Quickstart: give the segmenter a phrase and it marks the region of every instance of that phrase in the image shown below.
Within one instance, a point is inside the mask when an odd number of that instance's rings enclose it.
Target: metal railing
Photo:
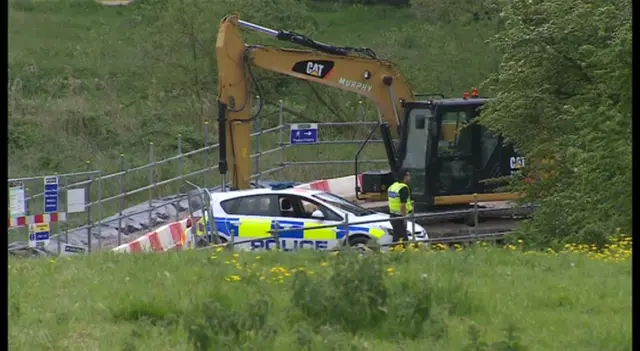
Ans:
[[[342,222],[310,227],[291,227],[284,229],[279,229],[269,230],[270,235],[266,236],[245,239],[238,241],[234,241],[235,233],[232,229],[229,234],[230,241],[222,244],[216,244],[204,247],[198,248],[200,250],[216,247],[226,247],[232,250],[238,245],[259,241],[270,240],[275,240],[277,249],[280,249],[280,234],[289,232],[300,231],[307,231],[331,228],[339,228],[344,231],[344,235],[339,247],[350,247],[349,240],[350,227],[401,220],[410,220],[413,229],[409,232],[412,244],[423,243],[446,242],[464,242],[500,239],[513,231],[479,234],[477,233],[478,223],[478,214],[495,212],[495,209],[481,209],[474,205],[474,209],[420,214],[411,213],[409,216],[350,222],[348,214]],[[446,216],[451,216],[457,218],[465,215],[473,215],[475,223],[474,234],[470,235],[418,239],[415,235],[416,231],[416,221],[420,219],[434,218]],[[511,209],[514,215],[521,213],[529,213],[533,206],[517,206]],[[392,246],[404,243],[403,241],[379,244],[382,247]],[[274,227],[279,228],[279,224],[276,219]]]
[[[68,222],[71,220],[77,220],[81,218],[83,214],[86,215],[86,224],[93,226],[97,226],[99,234],[101,229],[102,207],[97,205],[97,223],[92,223],[92,213],[90,209],[83,211],[75,211],[72,213],[63,205],[69,196],[67,190],[83,190],[85,204],[90,199],[92,180],[100,177],[102,171],[85,171],[79,172],[33,176],[17,178],[8,178],[8,184],[10,185],[19,183],[25,193],[31,189],[37,189],[41,187],[45,190],[41,194],[46,192],[46,187],[47,179],[55,178],[55,197],[52,199],[43,198],[43,202],[35,204],[32,197],[24,197],[24,211],[21,213],[9,213],[9,217],[15,220],[20,217],[41,214],[50,214],[54,213],[58,215],[62,213],[66,214],[66,219],[53,222],[49,222],[41,223],[49,227],[49,237],[47,240],[53,239],[57,239],[62,235],[66,236],[68,229]],[[10,233],[20,232],[25,231],[25,237],[31,234],[28,225],[20,226],[10,226]],[[89,181],[85,181],[69,184],[70,179],[79,178],[89,178]],[[62,244],[60,240],[57,240],[57,253],[60,254],[62,249]],[[51,200],[55,202],[53,208],[47,208],[47,202]],[[101,196],[101,189],[98,187],[98,197]],[[40,245],[47,242],[46,241],[35,242]],[[89,244],[91,242],[91,235],[88,235]],[[51,233],[57,229],[57,234]],[[98,234],[98,241],[102,237]],[[10,201],[10,206],[15,204]],[[102,184],[98,182],[99,187]]]
[[[149,163],[126,168],[125,154],[120,154],[119,170],[106,174],[101,170],[92,169],[92,163],[87,161],[85,171],[72,173],[76,175],[86,175],[88,179],[60,184],[59,191],[64,192],[72,188],[86,187],[88,196],[86,206],[87,222],[74,228],[70,231],[87,230],[87,246],[92,246],[94,237],[93,230],[97,229],[98,249],[102,248],[101,228],[117,221],[117,246],[122,244],[122,234],[128,235],[123,227],[124,221],[144,213],[148,213],[146,226],[140,224],[141,230],[150,230],[154,225],[154,212],[158,209],[183,200],[187,198],[187,194],[179,193],[170,199],[159,204],[153,202],[158,199],[158,191],[173,184],[183,184],[186,179],[202,178],[202,190],[212,186],[210,172],[218,169],[217,157],[211,157],[209,153],[219,148],[219,143],[209,144],[209,125],[205,122],[203,130],[203,147],[183,153],[183,141],[181,134],[177,136],[177,154],[163,159],[157,159],[156,147],[153,142],[149,142]],[[286,114],[293,114],[300,118],[301,114],[286,107],[283,101],[278,101],[278,125],[261,128],[260,115],[255,121],[256,129],[251,135],[254,140],[254,149],[249,157],[254,161],[253,173],[250,178],[258,182],[265,176],[276,174],[294,166],[312,166],[343,165],[354,161],[347,159],[321,160],[287,160],[286,150],[295,147],[307,148],[311,147],[339,145],[360,145],[363,140],[321,140],[315,144],[304,144],[294,145],[285,140],[285,132],[293,125],[286,120]],[[316,123],[320,129],[325,127],[370,126],[378,122],[365,122],[361,113],[354,122],[336,122]],[[147,209],[125,213],[131,199],[140,199],[140,195],[147,192]],[[127,186],[127,180],[141,172],[148,172],[146,185],[139,186],[140,182],[133,188]],[[159,168],[170,164],[174,161],[176,170],[175,176],[159,177]],[[202,167],[185,171],[185,164],[189,158],[202,157]],[[277,140],[275,147],[263,149],[261,139],[270,134]],[[44,197],[44,190],[28,193],[25,201],[31,202]],[[116,209],[109,213],[116,215],[112,218],[103,218],[103,210],[108,206]],[[386,164],[386,159],[372,159],[359,162],[371,164]],[[66,232],[54,234],[53,238],[63,238],[68,243],[69,239]],[[24,177],[23,180],[40,179],[40,177]],[[176,211],[176,221],[180,216],[182,211]],[[381,143],[381,140],[370,140],[369,143]],[[138,200],[134,205],[139,205],[143,200]],[[7,181],[16,181],[16,177]],[[227,182],[218,185],[227,186]]]

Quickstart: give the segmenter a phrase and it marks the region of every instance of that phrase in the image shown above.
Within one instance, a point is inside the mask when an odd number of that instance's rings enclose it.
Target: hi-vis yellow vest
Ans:
[[[192,225],[184,230],[181,236],[180,242],[183,247],[187,244],[189,235],[193,231],[196,237],[201,237],[206,233],[205,229],[204,220],[207,215],[206,211],[201,218],[196,222],[192,222]]]
[[[399,182],[394,182],[388,189],[388,201],[389,209],[392,214],[396,214],[401,215],[401,209],[400,192],[404,187],[409,188],[406,184]],[[407,200],[406,205],[407,215],[413,211],[411,198],[409,194],[409,198]]]

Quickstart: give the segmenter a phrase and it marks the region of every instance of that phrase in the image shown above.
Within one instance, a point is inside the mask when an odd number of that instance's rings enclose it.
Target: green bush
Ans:
[[[192,314],[203,316],[187,322],[189,338],[195,349],[199,351],[223,349],[228,350],[244,350],[243,346],[251,346],[255,347],[258,345],[267,346],[277,330],[269,322],[271,312],[269,299],[263,298],[247,300],[241,306],[234,306],[230,303],[223,300],[215,300],[207,301],[199,307],[199,311]]]
[[[360,329],[375,327],[382,323],[386,315],[386,309],[389,296],[385,283],[381,261],[372,257],[359,258],[356,254],[342,254],[336,259],[332,269],[332,274],[328,277],[321,276],[315,277],[308,276],[306,272],[297,272],[293,284],[292,304],[298,308],[307,318],[310,323],[321,325],[339,325],[353,333],[357,333]],[[359,313],[352,313],[355,308]]]
[[[631,99],[631,1],[580,0],[576,2],[515,0],[502,5],[505,28],[492,41],[503,54],[500,70],[486,83],[498,99],[487,107],[480,121],[512,142],[527,161],[524,172],[537,180],[529,186],[514,178],[514,189],[528,193],[525,201],[537,201],[540,206],[523,228],[528,241],[547,245],[557,242],[604,244],[608,236],[618,228],[631,233],[632,214]]]
[[[446,301],[434,300],[434,296],[442,296],[437,290],[439,286],[431,284],[427,279],[396,278],[391,282],[386,281],[385,276],[393,273],[391,268],[385,269],[389,262],[387,258],[372,255],[363,257],[353,253],[341,253],[331,266],[331,275],[309,276],[306,271],[297,272],[294,277],[291,303],[305,318],[305,324],[319,328],[325,326],[338,326],[355,335],[370,329],[378,330],[377,337],[391,340],[402,339],[413,339],[424,336],[425,332],[436,340],[446,335],[446,325],[443,321],[446,313],[444,308],[438,309],[437,305]]]

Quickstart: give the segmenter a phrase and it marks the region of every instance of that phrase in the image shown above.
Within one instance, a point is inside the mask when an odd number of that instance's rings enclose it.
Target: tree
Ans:
[[[578,0],[574,1],[552,0],[515,0],[502,3],[503,30],[492,40],[502,54],[501,69],[486,82],[497,101],[488,105],[480,121],[512,142],[527,161],[526,175],[545,174],[545,177],[530,185],[514,180],[513,186],[527,192],[527,200],[536,200],[540,205],[533,218],[523,226],[523,231],[531,235],[531,240],[554,241],[601,242],[618,228],[631,231],[631,184],[632,180],[631,145],[631,4],[629,0]]]

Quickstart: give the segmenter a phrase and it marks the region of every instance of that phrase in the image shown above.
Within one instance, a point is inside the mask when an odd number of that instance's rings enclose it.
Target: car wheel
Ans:
[[[361,235],[356,235],[358,236],[350,237],[349,240],[349,246],[361,252],[365,252],[371,250],[371,239],[365,236]]]
[[[208,247],[209,246],[213,244],[213,239],[211,235],[209,235],[208,238],[204,236],[198,237],[196,240],[196,248]],[[219,235],[220,243],[220,244],[224,244],[228,241],[226,239],[220,236]]]

